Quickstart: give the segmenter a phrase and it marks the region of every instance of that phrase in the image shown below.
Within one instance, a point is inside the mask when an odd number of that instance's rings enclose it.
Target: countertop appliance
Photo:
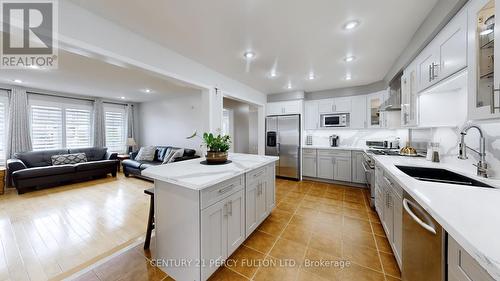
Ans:
[[[349,114],[347,113],[339,113],[335,114],[322,114],[321,117],[321,127],[348,127],[349,125]]]
[[[446,233],[443,229],[406,191],[403,195],[403,241],[402,260],[403,264],[402,277],[402,281],[420,281],[424,280],[443,281],[445,280],[446,257],[445,252],[446,240]]]
[[[279,156],[279,161],[276,162],[276,175],[282,177],[300,180],[301,129],[300,126],[300,115],[282,115],[278,116],[272,116],[266,117],[266,141],[265,154],[272,156]]]
[[[338,147],[339,145],[339,136],[337,135],[331,135],[329,138],[329,143],[331,147]]]
[[[367,147],[371,148],[376,149],[399,149],[400,145],[399,138],[387,138],[389,139],[377,140],[368,140],[365,142]]]

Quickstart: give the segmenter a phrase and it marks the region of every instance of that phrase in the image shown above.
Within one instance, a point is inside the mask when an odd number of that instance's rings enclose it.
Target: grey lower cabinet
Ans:
[[[352,180],[352,172],[351,161],[352,161],[350,156],[346,157],[335,157],[334,160],[334,180],[340,181],[351,182]]]
[[[334,157],[330,155],[322,155],[318,154],[317,161],[317,177],[323,179],[335,180],[334,179]]]
[[[316,149],[303,149],[303,154],[302,152],[303,157],[302,162],[302,175],[306,177],[313,177],[313,178],[317,177],[317,156]]]
[[[365,184],[366,182],[366,177],[363,165],[364,160],[363,151],[352,151],[352,182],[356,183]]]
[[[493,281],[494,279],[487,273],[485,269],[481,267],[473,257],[458,244],[454,238],[448,235],[448,258],[447,262],[448,274],[448,281]]]
[[[390,244],[397,262],[401,269],[402,261],[402,252],[403,210],[402,202],[403,200],[403,189],[380,167],[376,165],[376,191],[375,206],[378,213],[387,238]]]

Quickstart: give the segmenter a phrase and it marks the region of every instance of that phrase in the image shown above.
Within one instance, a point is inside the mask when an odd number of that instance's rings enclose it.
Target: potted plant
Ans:
[[[226,163],[228,156],[228,151],[230,147],[231,140],[229,135],[223,135],[219,134],[215,135],[214,134],[205,132],[202,137],[203,143],[207,147],[206,159],[207,163],[211,164],[215,164]],[[199,137],[196,131],[190,136],[186,139],[191,139],[195,137]]]
[[[211,133],[203,133],[203,141],[207,148],[206,159],[208,163],[223,163],[227,161],[228,155],[228,151],[230,147],[230,138],[228,135],[224,135],[219,134],[216,136]]]

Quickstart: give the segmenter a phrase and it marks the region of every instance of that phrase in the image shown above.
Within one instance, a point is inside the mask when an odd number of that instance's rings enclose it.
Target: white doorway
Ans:
[[[233,141],[229,152],[253,154],[258,154],[258,107],[248,103],[226,97],[223,97],[223,116],[222,133],[229,135]]]

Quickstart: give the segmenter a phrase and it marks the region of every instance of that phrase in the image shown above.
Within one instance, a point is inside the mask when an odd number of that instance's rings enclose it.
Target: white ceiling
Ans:
[[[351,0],[347,1],[329,0],[214,0],[210,1],[188,0],[151,0],[147,1],[99,0],[72,0],[81,6],[118,23],[123,26],[230,77],[265,93],[284,92],[289,81],[295,90],[313,91],[369,84],[381,80],[404,49],[437,0]],[[362,23],[354,30],[348,33],[342,29],[343,24],[350,19],[358,19]],[[242,54],[248,50],[254,51],[257,57],[247,65]],[[271,80],[266,76],[274,66],[280,76]],[[347,65],[343,60],[344,56],[353,54],[357,59]],[[307,77],[312,70],[318,78],[308,82]],[[344,81],[346,73],[352,73],[352,80]]]
[[[1,70],[0,75],[0,83],[11,84],[17,84],[12,80],[19,79],[24,82],[18,85],[25,87],[57,92],[99,97],[110,99],[137,102],[151,101],[171,96],[198,92],[200,91],[182,83],[139,69],[123,65],[112,64],[104,61],[104,58],[81,52],[86,56],[59,50],[59,62],[58,69],[54,70],[33,69],[13,70]],[[145,93],[144,89],[151,89],[153,93]]]

